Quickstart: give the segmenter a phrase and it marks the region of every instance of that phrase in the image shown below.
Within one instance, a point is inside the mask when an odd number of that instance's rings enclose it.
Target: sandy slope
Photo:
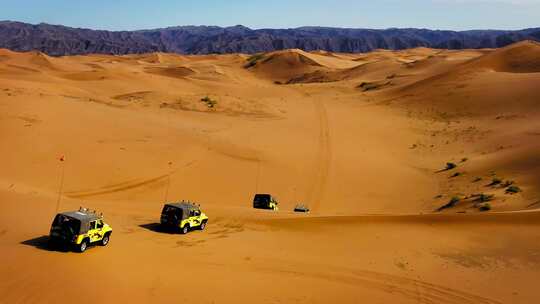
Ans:
[[[132,302],[198,300],[205,303],[251,302],[350,303],[531,303],[539,300],[533,284],[540,270],[538,212],[504,212],[540,209],[540,175],[538,105],[539,96],[538,45],[527,41],[501,50],[453,51],[418,49],[397,52],[379,51],[367,54],[337,54],[291,50],[251,57],[243,55],[181,56],[160,53],[117,57],[101,55],[52,58],[38,53],[16,53],[0,49],[0,151],[2,169],[0,173],[0,247],[1,265],[0,302],[57,303],[60,294],[87,304],[97,298],[111,304],[128,298]],[[65,174],[60,210],[70,210],[82,205],[102,210],[115,230],[110,248],[94,248],[83,255],[48,250],[45,236],[54,215],[62,169]],[[160,233],[155,227],[163,201],[183,199],[199,201],[212,220],[206,231],[183,236]],[[250,209],[254,192],[271,192],[280,198],[281,211],[276,214]],[[494,178],[513,181],[523,192],[511,196],[502,185],[488,186]],[[478,193],[494,194],[490,212],[479,213]],[[311,205],[312,214],[301,216],[289,212],[298,201]],[[434,213],[454,196],[462,199],[454,206]],[[455,170],[441,171],[449,160],[459,165]],[[211,108],[201,100],[205,95],[218,102]]]

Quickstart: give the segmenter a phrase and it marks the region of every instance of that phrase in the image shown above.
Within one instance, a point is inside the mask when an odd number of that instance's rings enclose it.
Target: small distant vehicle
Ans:
[[[253,203],[253,208],[258,209],[267,209],[277,211],[278,209],[278,202],[276,198],[269,194],[257,194],[254,196]]]
[[[308,206],[303,204],[297,204],[294,209],[294,212],[306,213],[310,212],[310,210]]]
[[[208,216],[200,210],[200,206],[189,202],[183,202],[179,203],[168,203],[163,206],[160,222],[163,227],[167,228],[171,228],[175,230],[179,229],[181,234],[186,234],[193,229],[204,230],[208,222]]]
[[[85,252],[90,245],[97,244],[105,246],[109,243],[112,232],[111,226],[105,223],[102,215],[85,208],[78,209],[80,210],[60,213],[56,215],[52,223],[50,231],[50,240],[53,245],[67,245],[73,247],[79,252]]]

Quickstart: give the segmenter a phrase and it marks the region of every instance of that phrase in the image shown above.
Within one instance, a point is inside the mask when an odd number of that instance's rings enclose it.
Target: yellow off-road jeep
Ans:
[[[270,209],[276,211],[278,210],[278,200],[269,194],[257,194],[254,196],[253,203],[253,208],[260,209]]]
[[[182,234],[186,234],[191,230],[197,228],[200,230],[204,230],[208,221],[208,217],[201,211],[199,206],[188,202],[183,202],[179,203],[173,203],[165,204],[162,210],[160,224],[166,228],[179,229]]]
[[[112,232],[112,228],[103,221],[103,217],[95,212],[81,207],[78,211],[65,212],[57,214],[53,221],[50,231],[50,239],[53,244],[62,244],[74,246],[76,250],[82,253],[92,244],[98,244],[105,246],[109,243]]]

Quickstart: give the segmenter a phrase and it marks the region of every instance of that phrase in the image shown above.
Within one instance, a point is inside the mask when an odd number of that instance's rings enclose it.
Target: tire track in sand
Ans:
[[[444,303],[451,304],[500,304],[500,302],[463,291],[415,279],[365,270],[357,270],[351,272],[352,277],[350,283],[355,282],[371,288],[377,289],[390,294],[399,294],[403,297],[416,301],[417,303],[430,304],[440,304]],[[345,279],[344,275],[341,279]]]
[[[165,174],[160,176],[148,179],[125,182],[94,189],[75,191],[65,192],[65,195],[72,198],[80,198],[89,197],[108,194],[125,191],[145,186],[162,181],[171,174]]]
[[[311,202],[313,211],[318,211],[321,206],[321,202],[324,198],[325,195],[331,160],[331,139],[327,111],[323,102],[319,100],[313,100],[313,102],[319,123],[318,148],[318,153],[316,161],[316,168],[315,177],[312,185],[308,202]]]
[[[415,279],[390,274],[364,270],[353,270],[338,268],[331,272],[319,272],[315,270],[303,271],[285,268],[278,269],[264,268],[262,267],[258,269],[298,277],[306,277],[344,284],[355,286],[360,286],[392,295],[395,300],[393,303],[400,303],[400,299],[404,299],[422,304],[502,304],[498,301],[494,300],[488,298],[452,288]],[[310,269],[318,269],[314,264]]]

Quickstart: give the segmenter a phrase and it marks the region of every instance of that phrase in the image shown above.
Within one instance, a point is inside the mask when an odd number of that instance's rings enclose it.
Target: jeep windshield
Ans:
[[[81,223],[79,220],[71,217],[60,214],[58,214],[55,218],[52,225],[52,229],[53,231],[57,231],[64,235],[69,237],[70,238],[75,235],[79,234]]]

